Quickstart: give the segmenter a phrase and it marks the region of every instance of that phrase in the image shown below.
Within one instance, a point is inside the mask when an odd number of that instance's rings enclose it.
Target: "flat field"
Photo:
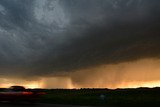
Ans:
[[[43,89],[33,90],[36,91],[42,91],[46,92],[46,95],[42,96],[40,100],[41,103],[49,103],[58,104],[75,105],[79,105],[98,106],[107,106],[111,107],[116,106],[116,107],[125,106],[160,106],[160,88],[138,88],[136,89],[117,89],[113,90],[107,89]]]

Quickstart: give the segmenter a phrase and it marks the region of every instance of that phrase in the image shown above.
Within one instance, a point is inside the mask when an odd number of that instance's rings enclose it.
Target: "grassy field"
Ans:
[[[137,105],[142,107],[143,106],[159,106],[160,104],[160,88],[139,88],[135,89],[118,89],[114,90],[104,89],[71,89],[73,90],[65,89],[50,89],[40,90],[46,92],[47,94],[42,97],[40,101],[40,102],[47,103],[61,104],[78,105],[82,105],[101,106],[129,106],[127,105],[133,106],[137,106]]]

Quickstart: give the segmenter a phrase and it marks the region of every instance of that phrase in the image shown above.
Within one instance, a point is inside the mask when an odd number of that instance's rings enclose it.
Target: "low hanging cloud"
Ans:
[[[158,0],[100,0],[79,0],[81,1],[73,0],[34,0],[30,1],[26,0],[1,0],[0,3],[0,71],[0,76],[13,77],[30,78],[59,75],[64,75],[73,71],[88,69],[96,66],[100,66],[106,64],[115,64],[150,58],[159,59],[160,55],[160,30],[160,1]]]
[[[107,88],[122,88],[149,87],[154,87],[159,86],[160,80],[159,81],[160,76],[160,72],[159,74],[160,69],[159,64],[160,66],[160,60],[154,59],[143,59],[141,60],[133,61],[131,62],[127,62],[115,64],[106,64],[99,66],[93,67],[88,69],[78,70],[76,72],[72,72],[70,75],[70,77],[72,81],[72,83],[67,82],[69,83],[67,84],[72,84],[73,87],[78,88]],[[85,76],[84,74],[85,72]]]

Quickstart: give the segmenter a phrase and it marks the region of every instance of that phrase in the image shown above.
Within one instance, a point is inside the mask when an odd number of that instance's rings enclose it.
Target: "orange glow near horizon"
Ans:
[[[26,88],[32,88],[30,89],[39,88],[45,88],[43,86],[43,82],[41,81],[29,81],[17,80],[13,79],[15,80],[9,79],[2,79],[1,83],[2,82],[1,84],[0,82],[0,88],[9,88],[11,86],[24,86]]]
[[[149,88],[156,87],[160,87],[160,60],[158,59],[142,59],[144,60],[139,60],[131,62],[126,62],[122,63],[97,66],[85,69],[79,70],[74,72],[70,72],[64,76],[48,77],[39,77],[39,80],[32,80],[33,78],[32,79],[27,81],[28,80],[18,79],[19,78],[14,79],[0,78],[0,87],[2,87],[7,88],[13,85],[21,85],[27,88],[42,88],[55,89],[59,88],[68,89],[78,88],[76,89],[83,88],[108,88],[112,89],[121,88],[128,88],[149,87]]]
[[[115,89],[118,88],[134,88],[145,87],[152,88],[156,87],[160,87],[160,81],[151,81],[149,82],[124,82],[119,85],[118,85],[114,87],[102,87],[105,88]],[[42,87],[44,86],[40,85],[37,83],[22,84],[19,84],[10,83],[6,84],[1,84],[0,87],[3,88],[7,88],[11,86],[17,85],[24,86],[26,88],[32,88],[30,89],[39,88],[48,88],[46,87]],[[86,88],[84,87],[75,87],[71,84],[69,84],[67,85],[71,87],[64,87],[64,88],[69,89],[78,88],[76,89],[82,88]],[[88,87],[91,88],[102,88],[100,87]]]
[[[12,83],[9,83],[5,84],[1,84],[0,87],[3,88],[9,88],[11,86],[16,86],[14,85],[20,86],[24,86],[26,88],[32,88],[30,89],[39,88],[43,88],[43,87],[35,83],[25,84],[16,84]]]
[[[132,88],[145,87],[152,88],[156,87],[160,87],[160,81],[151,81],[145,82],[141,81],[143,82],[125,82],[121,84],[118,86],[116,87],[121,88]]]
[[[72,89],[77,88],[75,89],[86,88],[107,88],[111,89],[122,88],[134,88],[145,87],[152,88],[156,87],[160,87],[160,81],[146,81],[148,82],[142,81],[126,82],[121,82],[120,84],[113,86],[108,85],[108,86],[104,84],[103,85],[102,87],[96,87],[98,86],[94,87],[95,86],[91,87],[83,87],[75,86],[69,81],[70,82],[65,82],[64,88],[63,86],[59,87],[57,87],[57,88]],[[47,84],[43,81],[39,82],[38,80],[38,82],[22,83],[16,84],[18,83],[8,83],[0,84],[0,87],[3,88],[9,88],[11,86],[17,85],[24,86],[26,88],[32,88],[30,89],[39,88],[49,88],[44,85]],[[56,88],[56,85],[54,86],[52,87],[55,88]]]
[[[160,87],[160,60],[158,59],[143,59],[134,61],[130,62],[127,62],[115,64],[109,64],[97,66],[91,68],[75,71],[77,72],[72,72],[71,75],[73,85],[77,88],[108,88],[112,89],[121,88],[128,88],[147,87],[151,88],[154,87]],[[85,75],[84,73],[85,71]]]
[[[43,87],[42,83],[36,82],[32,82],[34,83],[25,84],[23,85],[24,87],[33,89],[36,88],[43,88]]]
[[[151,81],[145,82],[143,81],[139,82],[141,81],[137,81],[133,82],[123,82],[118,85],[112,86],[113,85],[109,85],[107,86],[106,84],[106,88],[105,85],[101,86],[103,87],[100,86],[100,87],[95,86],[97,87],[75,87],[77,86],[73,87],[77,89],[83,88],[105,88],[111,89],[124,88],[138,88],[142,87],[149,88],[160,87],[160,81]],[[73,89],[72,87],[71,89]]]

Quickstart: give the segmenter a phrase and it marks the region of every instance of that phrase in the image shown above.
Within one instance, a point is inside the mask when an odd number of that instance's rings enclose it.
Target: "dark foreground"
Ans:
[[[90,106],[83,106],[69,105],[65,105],[51,104],[42,104],[44,103],[38,104],[29,104],[24,103],[22,104],[23,103],[19,104],[3,103],[0,103],[0,107],[92,107]]]
[[[103,107],[101,106],[108,107],[160,107],[160,88],[139,88],[135,89],[118,89],[114,90],[106,89],[64,89],[35,89],[30,91],[43,92],[47,93],[46,94],[40,97],[37,101],[38,104],[16,104],[2,103],[1,102],[0,107],[43,107],[81,107],[90,106],[94,106]],[[73,105],[74,106],[69,106],[69,105]],[[54,104],[59,104],[57,105]]]
[[[135,89],[118,89],[114,90],[106,89],[71,89],[73,90],[57,89],[45,90],[46,94],[47,93],[44,97],[43,95],[43,100],[41,100],[41,102],[46,103],[62,104],[77,105],[99,106],[116,107],[121,107],[119,106],[125,107],[123,106],[132,107],[130,106],[137,107],[148,106],[153,107],[154,106],[160,107],[160,88],[139,88]]]

